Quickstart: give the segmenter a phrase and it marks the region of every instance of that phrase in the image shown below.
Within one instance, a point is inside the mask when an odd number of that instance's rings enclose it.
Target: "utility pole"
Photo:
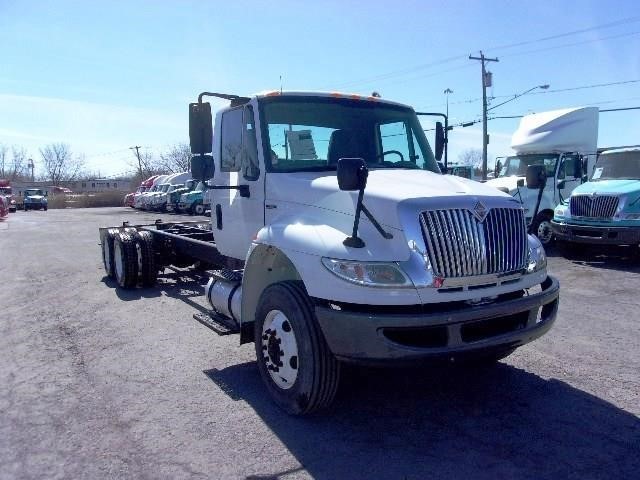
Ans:
[[[499,62],[498,58],[486,58],[481,50],[480,53],[480,57],[469,56],[469,59],[481,61],[482,73],[483,101],[483,149],[482,172],[482,179],[487,180],[487,146],[489,142],[489,138],[487,132],[487,105],[486,88],[488,85],[488,78],[485,65],[485,62]]]
[[[449,103],[449,94],[454,93],[450,88],[446,88],[443,93],[446,95],[446,115],[447,121],[448,123],[449,115],[448,107]],[[445,148],[445,163],[444,161],[445,166],[448,166],[448,148]],[[449,131],[445,132],[445,138],[448,144],[448,132]]]
[[[28,167],[31,171],[31,183],[34,183],[34,163],[32,158],[29,158],[28,160],[27,169]]]
[[[130,147],[131,150],[135,150],[135,153],[138,161],[139,167],[139,174],[142,182],[143,173],[142,170],[141,159],[139,151],[139,148],[141,148],[141,146],[133,146],[135,147]]]

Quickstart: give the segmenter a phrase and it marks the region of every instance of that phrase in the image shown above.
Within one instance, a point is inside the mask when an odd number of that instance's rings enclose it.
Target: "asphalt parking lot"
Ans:
[[[95,209],[16,213],[0,224],[0,359],[0,478],[89,478],[362,479],[637,478],[640,467],[640,264],[623,250],[571,249],[567,258],[549,250],[549,269],[561,282],[560,314],[552,331],[491,368],[437,368],[397,370],[350,368],[345,373],[335,405],[324,414],[302,419],[289,417],[276,408],[261,385],[251,344],[239,348],[236,336],[219,337],[193,319],[192,314],[206,307],[202,296],[207,279],[191,272],[167,271],[155,288],[121,291],[103,275],[97,227],[150,221],[161,216],[122,208]]]

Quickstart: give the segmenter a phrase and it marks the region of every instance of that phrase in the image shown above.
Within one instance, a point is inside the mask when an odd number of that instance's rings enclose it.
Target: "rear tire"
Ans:
[[[135,249],[137,253],[138,269],[141,284],[145,287],[150,287],[156,284],[158,271],[155,259],[155,255],[153,247],[153,235],[148,231],[143,230],[137,232]]]
[[[255,331],[255,345],[258,369],[268,391],[276,403],[290,415],[305,415],[327,407],[331,404],[336,394],[340,375],[340,365],[329,349],[315,316],[312,304],[301,282],[286,281],[271,285],[261,295],[256,312]]]
[[[115,278],[114,255],[113,251],[114,245],[114,237],[119,234],[117,229],[109,229],[102,232],[101,244],[102,256],[103,264],[107,277],[111,278]]]
[[[126,289],[132,288],[137,285],[138,277],[138,261],[134,237],[128,233],[124,232],[120,232],[114,239],[114,245],[113,249],[114,257],[115,276],[119,286]]]

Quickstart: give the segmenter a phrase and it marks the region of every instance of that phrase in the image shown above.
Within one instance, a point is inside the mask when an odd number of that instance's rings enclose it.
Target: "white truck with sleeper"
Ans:
[[[551,223],[555,206],[567,199],[575,188],[585,181],[592,169],[597,156],[597,145],[599,109],[595,107],[578,107],[537,113],[524,116],[512,137],[511,147],[516,153],[496,162],[495,178],[485,183],[502,190],[517,198],[523,206],[527,223],[544,245],[550,244],[554,238]],[[539,209],[535,208],[538,198],[538,192],[526,188],[524,179],[529,165],[544,165],[548,179],[539,202]]]
[[[547,332],[555,321],[559,298],[559,282],[547,273],[545,251],[536,237],[527,234],[523,209],[519,201],[491,186],[440,173],[437,163],[445,146],[444,130],[438,121],[434,155],[413,108],[376,97],[307,92],[273,92],[245,97],[204,91],[190,107],[190,134],[193,178],[206,181],[212,204],[211,222],[157,222],[150,225],[107,227],[99,229],[106,273],[125,289],[154,284],[160,267],[206,263],[210,277],[205,292],[212,309],[210,314],[193,316],[219,334],[238,334],[240,343],[254,342],[259,373],[274,402],[291,414],[302,415],[327,407],[336,395],[342,362],[384,365],[414,363],[438,358],[496,361]],[[527,178],[531,189],[544,185],[544,166],[530,166]],[[213,127],[210,104],[202,100],[207,96],[228,99],[231,105],[217,112]]]

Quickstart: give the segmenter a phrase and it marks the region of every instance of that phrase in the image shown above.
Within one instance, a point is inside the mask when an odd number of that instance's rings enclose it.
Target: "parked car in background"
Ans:
[[[25,211],[32,210],[38,210],[42,209],[46,212],[48,208],[48,204],[47,195],[42,189],[34,188],[26,189],[23,193],[23,202]]]
[[[639,147],[607,150],[600,153],[590,181],[575,188],[569,199],[555,207],[552,229],[558,240],[578,243],[624,245],[640,245],[640,145]]]

